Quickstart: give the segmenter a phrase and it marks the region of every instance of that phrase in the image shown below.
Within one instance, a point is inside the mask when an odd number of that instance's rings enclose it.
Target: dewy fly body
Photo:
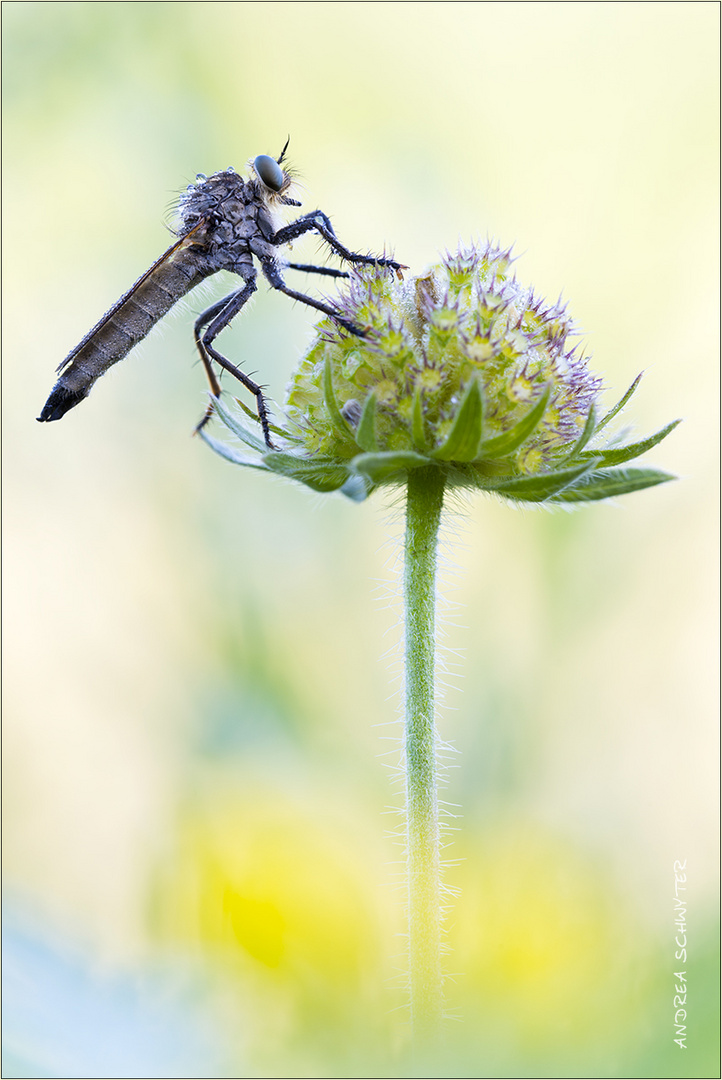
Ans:
[[[315,231],[341,259],[353,264],[376,264],[398,272],[405,267],[393,260],[354,253],[338,241],[327,215],[317,209],[278,229],[274,218],[281,207],[302,205],[287,194],[292,178],[283,166],[288,140],[278,159],[262,154],[253,159],[247,180],[230,168],[190,185],[180,199],[178,240],[147,270],[76,346],[57,369],[61,374],[37,420],[44,422],[58,420],[87,396],[96,380],[129,352],[176,303],[202,281],[223,269],[239,275],[244,285],[207,308],[194,322],[194,338],[214,396],[220,396],[220,385],[212,363],[232,373],[256,398],[258,415],[266,443],[272,447],[267,406],[261,387],[216,349],[213,342],[257,290],[255,258],[271,287],[328,315],[349,333],[363,337],[364,331],[326,303],[290,288],[283,279],[286,268],[335,277],[348,277],[346,271],[320,266],[287,262],[280,254],[284,246],[307,232]],[[209,418],[208,410],[199,427]]]

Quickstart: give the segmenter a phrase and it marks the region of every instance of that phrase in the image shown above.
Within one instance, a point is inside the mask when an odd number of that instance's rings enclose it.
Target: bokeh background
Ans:
[[[718,4],[707,3],[4,3],[5,865],[4,1076],[514,1076],[716,1076],[716,407],[718,296]],[[685,423],[645,460],[679,474],[681,481],[573,513],[522,512],[482,497],[452,508],[446,547],[445,700],[440,731],[460,752],[446,778],[453,819],[447,882],[460,890],[448,917],[448,1040],[439,1060],[410,1064],[404,990],[397,761],[398,695],[396,567],[403,508],[389,496],[359,506],[231,467],[190,436],[206,397],[190,334],[193,314],[230,285],[217,280],[182,305],[60,425],[35,424],[60,360],[170,241],[162,225],[176,196],[194,177],[280,150],[288,134],[307,209],[324,208],[351,249],[393,248],[416,272],[461,240],[488,236],[516,246],[518,276],[552,299],[565,295],[613,404],[642,369],[646,377],[627,411],[640,435],[682,416]],[[260,374],[276,401],[312,334],[313,313],[265,289],[224,338],[225,352]],[[686,860],[688,959],[675,959],[674,860]],[[688,976],[687,1050],[674,1045],[675,971]],[[293,249],[299,261],[319,255],[312,240]]]

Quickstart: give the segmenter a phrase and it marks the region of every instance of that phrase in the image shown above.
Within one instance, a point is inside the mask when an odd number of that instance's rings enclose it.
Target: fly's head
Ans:
[[[253,172],[251,183],[255,183],[259,196],[266,205],[273,206],[281,205],[300,206],[300,202],[286,195],[293,182],[293,175],[288,169],[283,167],[289,140],[288,139],[281,153],[277,159],[265,154],[258,155],[249,163]]]

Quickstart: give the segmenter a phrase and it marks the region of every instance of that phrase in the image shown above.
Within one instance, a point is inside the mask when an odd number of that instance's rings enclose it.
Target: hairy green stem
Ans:
[[[405,737],[409,958],[412,1029],[415,1045],[434,1040],[440,1031],[442,1011],[442,982],[440,952],[441,912],[434,675],[435,661],[435,591],[437,544],[444,490],[443,470],[434,467],[411,470],[408,475],[404,575],[405,661]]]

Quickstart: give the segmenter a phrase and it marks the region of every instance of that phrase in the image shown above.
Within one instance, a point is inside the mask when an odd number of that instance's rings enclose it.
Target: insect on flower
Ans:
[[[305,233],[315,231],[341,259],[353,264],[375,264],[398,272],[405,268],[395,261],[352,252],[338,240],[327,215],[317,209],[284,226],[277,217],[281,207],[302,205],[287,194],[293,179],[283,166],[288,140],[277,160],[263,153],[252,160],[250,178],[244,179],[231,168],[206,178],[202,173],[180,198],[178,240],[147,270],[75,347],[58,368],[61,374],[37,420],[44,422],[58,420],[87,396],[96,380],[148,335],[153,326],[183,297],[206,278],[224,269],[240,276],[244,285],[210,306],[198,316],[193,327],[195,340],[214,398],[222,393],[213,362],[236,377],[256,398],[258,416],[267,445],[272,448],[268,410],[261,386],[215,349],[214,342],[257,290],[255,256],[267,281],[275,289],[326,314],[349,333],[363,338],[366,332],[328,304],[289,287],[283,278],[285,268],[339,278],[349,277],[345,271],[323,266],[287,262],[279,250]],[[197,428],[201,429],[213,412],[210,406]]]

